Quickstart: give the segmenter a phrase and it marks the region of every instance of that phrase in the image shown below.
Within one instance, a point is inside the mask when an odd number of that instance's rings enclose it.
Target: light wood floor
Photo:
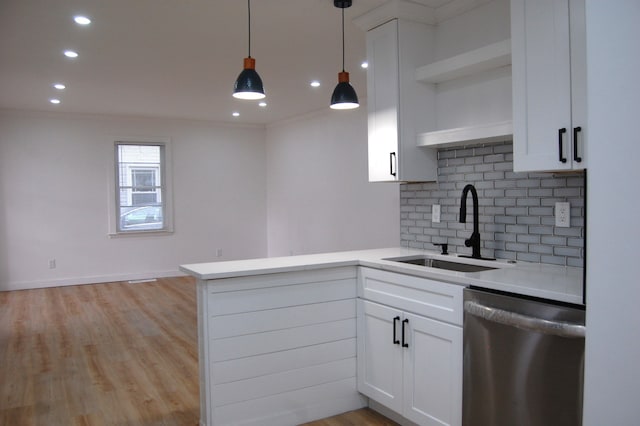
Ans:
[[[399,425],[371,409],[365,408],[325,419],[307,423],[301,426],[360,426],[364,425],[369,426],[399,426]]]
[[[199,418],[199,393],[195,285],[193,279],[181,278],[140,284],[114,283],[7,292],[0,293],[0,425],[41,426],[97,425],[197,425]]]
[[[0,426],[86,426],[90,425],[145,426],[197,426],[199,419],[199,394],[195,281],[190,278],[171,278],[145,283],[113,283],[8,292],[0,292]],[[306,426],[344,426],[355,425],[390,426],[394,423],[370,410],[365,409],[310,423]]]

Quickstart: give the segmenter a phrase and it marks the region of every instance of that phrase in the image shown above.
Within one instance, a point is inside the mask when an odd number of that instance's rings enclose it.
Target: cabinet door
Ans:
[[[402,369],[402,363],[403,349],[400,342],[401,338],[401,327],[402,315],[401,311],[382,305],[358,299],[357,312],[357,375],[358,390],[381,404],[398,413],[402,413],[402,382],[403,378]]]
[[[569,13],[569,0],[511,0],[512,50],[514,149],[514,171],[547,170],[563,170],[572,168],[572,140],[573,132],[571,117],[571,69]]]
[[[403,353],[404,361],[404,416],[412,421],[421,425],[460,425],[462,416],[462,328],[423,317],[405,313],[403,326],[408,337],[405,343],[409,345]]]
[[[367,33],[367,54],[369,66],[367,70],[368,145],[369,181],[394,181],[398,179],[398,124],[399,93],[398,32],[398,20],[393,20],[372,30]]]
[[[572,131],[572,164],[574,169],[587,169],[588,148],[587,101],[586,62],[586,31],[585,0],[570,0],[571,75]]]

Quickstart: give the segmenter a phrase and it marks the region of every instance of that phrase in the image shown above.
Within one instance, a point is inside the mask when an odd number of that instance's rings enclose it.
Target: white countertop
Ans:
[[[442,260],[455,260],[456,254],[444,256],[438,252],[404,248],[386,248],[369,250],[337,252],[318,254],[205,263],[181,265],[179,269],[202,280],[213,280],[227,278],[309,270],[345,266],[363,266],[438,280],[461,285],[474,285],[480,287],[577,304],[583,304],[583,268],[559,266],[524,262],[510,263],[502,260],[492,261],[480,261],[466,258],[459,260],[465,263],[472,263],[497,267],[497,269],[470,273],[445,270],[384,260],[390,258],[425,254]]]

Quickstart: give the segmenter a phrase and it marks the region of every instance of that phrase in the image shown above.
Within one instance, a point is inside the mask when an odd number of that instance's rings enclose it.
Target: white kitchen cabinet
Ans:
[[[358,390],[375,401],[419,425],[460,425],[462,412],[462,286],[366,268],[360,268],[358,310]]]
[[[514,171],[547,171],[584,169],[587,165],[586,92],[586,37],[584,0],[511,0],[513,96]]]
[[[416,146],[417,135],[432,129],[435,116],[433,105],[433,88],[415,80],[415,69],[420,65],[427,63],[433,47],[433,29],[424,24],[398,19],[394,19],[367,32],[367,57],[369,65],[367,70],[368,144],[369,180],[378,182],[391,181],[435,181],[437,177],[437,150]]]
[[[403,383],[404,407],[403,412],[405,417],[414,422],[423,425],[461,425],[462,365],[463,332],[461,327],[424,317],[405,313],[403,319],[406,330],[406,347],[403,356],[404,378]]]
[[[402,319],[402,311],[383,305],[358,299],[358,344],[361,348],[358,352],[358,390],[366,395],[396,412],[403,413],[403,349],[400,343],[399,329]]]

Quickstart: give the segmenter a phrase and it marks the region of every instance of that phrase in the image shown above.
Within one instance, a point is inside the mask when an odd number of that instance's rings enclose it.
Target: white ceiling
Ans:
[[[333,6],[333,0],[255,0],[251,2],[252,22],[251,56],[256,59],[256,68],[264,83],[268,106],[262,109],[255,101],[243,101],[232,98],[233,83],[242,69],[243,58],[247,55],[247,2],[243,0],[0,0],[0,108],[199,119],[264,124],[327,108],[341,68],[341,11]],[[360,98],[366,98],[366,71],[359,67],[365,57],[365,33],[352,23],[353,19],[382,4],[387,0],[353,0],[353,6],[345,10],[346,69]],[[84,28],[72,22],[75,14],[84,14],[94,21]],[[431,7],[439,7],[452,0],[416,0]],[[76,50],[80,57],[71,60],[63,56],[64,49]],[[68,88],[60,93],[51,86],[58,81],[64,83]],[[314,90],[308,83],[315,78],[323,84]],[[62,102],[58,106],[48,103],[51,97],[59,97]],[[240,112],[240,117],[231,117],[232,110]]]

